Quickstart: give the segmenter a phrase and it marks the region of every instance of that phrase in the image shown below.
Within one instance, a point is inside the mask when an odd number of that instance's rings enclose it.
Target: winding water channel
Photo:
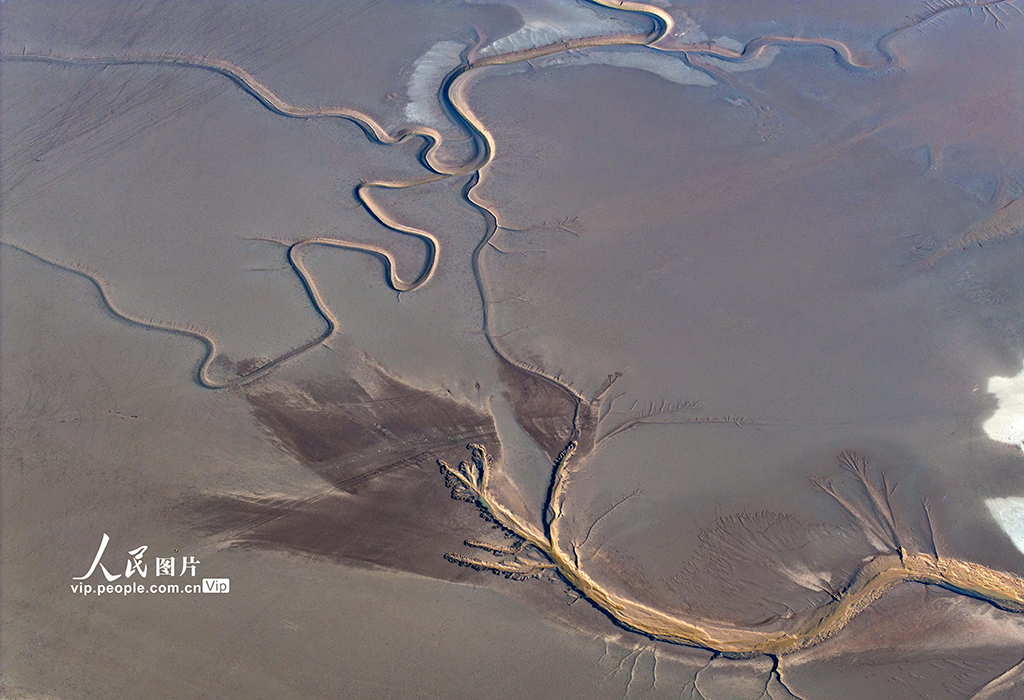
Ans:
[[[513,575],[529,575],[544,570],[555,570],[568,585],[624,627],[656,640],[691,646],[734,657],[765,655],[773,658],[779,682],[778,657],[811,646],[839,632],[857,614],[901,582],[932,584],[1013,612],[1024,612],[1024,580],[1015,575],[931,552],[909,551],[893,536],[890,551],[865,559],[853,579],[826,604],[789,620],[783,628],[739,627],[722,621],[670,614],[606,587],[589,574],[580,547],[560,534],[562,511],[574,478],[601,440],[589,433],[584,417],[595,405],[565,381],[517,358],[492,331],[488,312],[494,301],[484,253],[501,226],[497,207],[481,198],[475,190],[486,177],[495,152],[495,139],[466,98],[468,81],[490,67],[512,65],[583,48],[634,46],[661,50],[675,23],[671,15],[658,7],[634,2],[597,2],[600,6],[644,17],[653,27],[648,33],[584,37],[498,55],[479,56],[480,44],[466,49],[461,66],[449,73],[438,89],[443,105],[475,143],[473,156],[457,167],[447,166],[438,155],[444,141],[439,130],[417,125],[390,133],[369,115],[342,107],[292,106],[247,70],[228,61],[182,55],[63,56],[23,53],[2,55],[4,61],[40,62],[67,65],[164,65],[211,71],[225,77],[274,113],[295,119],[344,119],[357,124],[371,141],[391,145],[418,138],[424,142],[418,157],[431,174],[412,181],[366,181],[357,188],[355,195],[366,212],[386,228],[421,240],[428,250],[426,264],[414,280],[401,279],[393,253],[381,246],[322,237],[274,241],[287,248],[287,260],[325,326],[318,336],[232,380],[215,381],[210,369],[219,352],[214,336],[204,331],[136,316],[117,306],[101,273],[80,266],[52,261],[15,242],[3,243],[54,266],[90,280],[113,315],[140,327],[190,338],[204,345],[205,353],[196,373],[196,382],[208,389],[227,390],[252,381],[323,344],[339,332],[340,323],[324,299],[303,255],[314,247],[339,248],[373,256],[381,262],[393,291],[412,294],[431,282],[444,252],[435,234],[402,224],[374,201],[373,191],[408,189],[450,178],[469,176],[461,194],[483,217],[486,229],[473,254],[472,266],[483,309],[483,332],[494,354],[568,396],[577,405],[571,439],[553,465],[545,513],[533,523],[516,514],[490,487],[490,472],[500,468],[480,445],[471,445],[472,457],[460,466],[439,465],[457,496],[475,503],[487,516],[520,541],[517,548],[491,552],[505,557],[497,562],[451,554],[456,563]],[[884,35],[877,43],[878,61],[859,64],[848,46],[836,40],[773,36],[754,38],[740,52],[701,43],[670,48],[691,66],[719,77],[720,71],[700,60],[706,57],[738,64],[758,59],[768,47],[798,45],[829,49],[844,69],[863,72],[888,70],[900,60],[891,47],[894,37],[937,15],[969,7],[988,8],[1000,2],[945,4]],[[872,513],[839,501],[864,528],[885,527],[885,499],[877,499]],[[870,495],[875,487],[867,472],[857,474]]]

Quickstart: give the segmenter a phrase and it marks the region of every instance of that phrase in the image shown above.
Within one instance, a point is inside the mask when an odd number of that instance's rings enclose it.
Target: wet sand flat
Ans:
[[[1024,358],[1024,62],[1019,55],[1024,9],[1018,3],[782,4],[771,12],[744,2],[684,5],[533,0],[451,3],[190,4],[5,4],[0,19],[0,267],[0,513],[0,687],[5,697],[469,697],[473,695],[702,698],[1015,697],[1024,681],[1020,649],[1024,602],[1019,376]]]

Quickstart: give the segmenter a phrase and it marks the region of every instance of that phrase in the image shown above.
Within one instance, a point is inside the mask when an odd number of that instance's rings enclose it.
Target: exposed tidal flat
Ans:
[[[129,644],[180,692],[378,697],[381,691],[451,698],[522,678],[524,695],[722,697],[900,697],[1013,697],[1020,677],[1020,449],[1013,440],[1019,395],[1011,378],[1020,371],[1022,332],[1020,9],[1013,2],[784,8],[770,20],[745,6],[517,2],[285,7],[202,3],[168,11],[17,4],[3,10],[3,157],[4,645],[44,650],[5,656],[4,692],[84,698],[90,673],[107,689],[122,667],[111,646]],[[101,601],[55,598],[105,531],[129,546],[195,550],[235,591],[222,599]],[[474,688],[439,683],[466,670],[466,649],[473,649]],[[147,694],[156,681],[131,672],[122,687]],[[201,656],[196,676],[186,682],[175,670]],[[182,610],[204,617],[196,630],[181,626]],[[289,658],[316,639],[318,651]]]

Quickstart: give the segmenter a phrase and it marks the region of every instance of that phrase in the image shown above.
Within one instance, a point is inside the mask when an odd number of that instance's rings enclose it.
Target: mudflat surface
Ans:
[[[573,0],[305,3],[106,3],[7,2],[0,11],[0,696],[13,698],[172,697],[455,697],[1014,698],[1024,691],[1024,410],[1024,6],[1017,2],[699,3],[606,5]]]

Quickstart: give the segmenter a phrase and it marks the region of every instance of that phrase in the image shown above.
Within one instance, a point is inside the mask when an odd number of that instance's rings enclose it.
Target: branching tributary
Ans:
[[[465,94],[468,78],[487,67],[514,64],[575,49],[630,45],[661,50],[675,27],[670,13],[642,3],[595,0],[600,5],[646,17],[653,25],[651,32],[568,39],[554,44],[494,56],[478,57],[479,46],[470,47],[463,55],[463,63],[445,78],[439,93],[448,111],[475,141],[474,155],[460,167],[448,167],[437,157],[443,138],[437,130],[418,125],[390,133],[368,115],[342,107],[310,107],[291,105],[244,69],[225,60],[178,55],[64,56],[22,53],[2,55],[2,59],[77,65],[169,65],[208,70],[229,78],[271,111],[293,119],[340,118],[356,123],[375,143],[392,144],[418,137],[425,141],[418,158],[431,174],[411,182],[370,181],[360,185],[355,194],[366,211],[385,227],[422,240],[428,248],[428,261],[417,279],[408,282],[397,275],[394,255],[380,246],[321,237],[279,242],[287,247],[288,260],[327,327],[321,335],[239,378],[218,382],[211,377],[210,366],[218,351],[213,335],[195,328],[141,318],[117,306],[101,274],[75,264],[53,261],[11,241],[4,243],[57,267],[86,277],[97,287],[105,305],[120,318],[141,327],[190,337],[204,344],[206,353],[197,372],[197,382],[209,389],[225,389],[247,383],[329,340],[340,328],[302,257],[314,245],[341,248],[376,256],[384,266],[393,290],[412,293],[433,279],[441,252],[434,234],[400,224],[373,202],[373,189],[406,189],[452,177],[469,176],[462,195],[483,215],[487,231],[473,253],[473,268],[483,307],[483,330],[492,349],[501,359],[568,394],[577,405],[571,439],[552,466],[552,478],[541,526],[514,512],[491,487],[491,473],[497,468],[481,445],[471,445],[472,458],[456,467],[440,462],[454,496],[472,502],[517,541],[512,547],[475,542],[467,543],[501,558],[493,561],[449,554],[451,561],[512,576],[526,576],[552,570],[581,595],[621,625],[655,640],[703,648],[727,656],[769,655],[774,661],[772,673],[782,684],[777,658],[828,638],[888,590],[905,581],[939,586],[1014,612],[1024,612],[1024,579],[974,563],[943,557],[937,552],[909,552],[897,538],[886,485],[877,486],[861,460],[846,454],[843,462],[862,484],[868,505],[857,506],[825,482],[821,486],[842,504],[866,533],[889,549],[865,560],[849,583],[824,605],[789,620],[783,628],[740,627],[723,621],[671,614],[605,587],[586,572],[586,557],[581,545],[560,532],[563,510],[574,476],[604,438],[597,438],[586,419],[601,398],[589,401],[567,383],[513,357],[492,333],[487,314],[492,301],[483,253],[500,226],[499,213],[474,193],[495,152],[493,135],[471,109]],[[876,45],[882,60],[872,64],[857,63],[848,46],[836,40],[789,37],[762,37],[749,42],[741,53],[706,44],[671,47],[692,66],[723,77],[698,61],[702,55],[735,62],[754,60],[768,46],[792,44],[822,46],[834,52],[838,63],[851,70],[883,70],[898,60],[889,45],[896,35],[939,14],[965,8],[981,8],[988,13],[1003,2],[965,3],[945,2],[882,37]]]

